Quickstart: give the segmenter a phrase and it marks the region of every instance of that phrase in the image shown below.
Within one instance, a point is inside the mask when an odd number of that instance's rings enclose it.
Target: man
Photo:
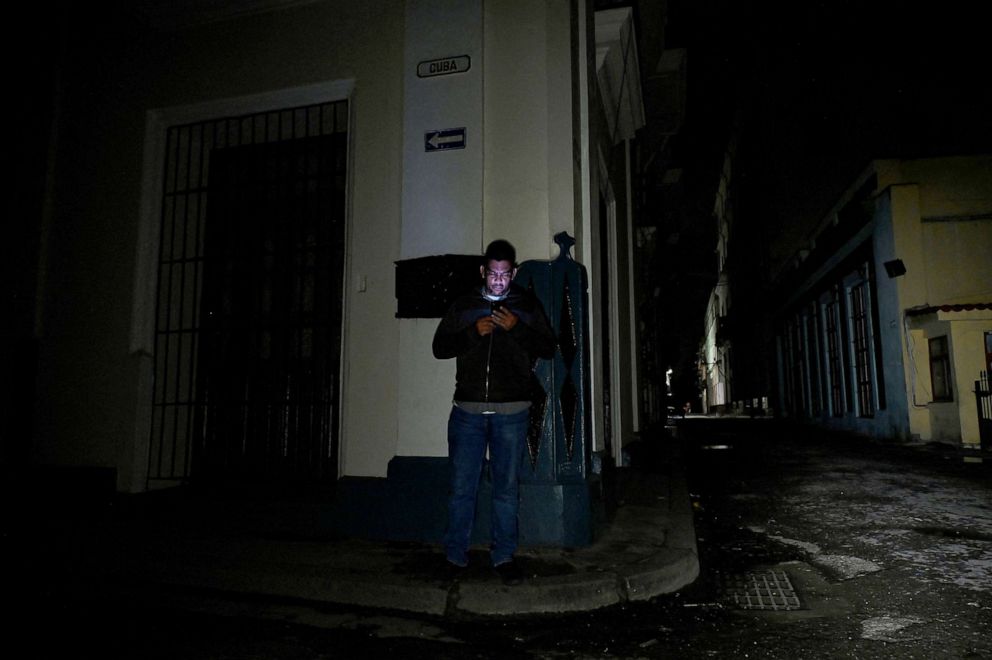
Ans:
[[[506,240],[495,240],[487,247],[480,271],[483,286],[457,299],[440,322],[433,339],[433,354],[438,359],[456,358],[456,386],[448,426],[449,461],[451,473],[447,528],[444,543],[448,566],[466,568],[479,484],[487,447],[492,491],[491,564],[506,584],[518,584],[523,576],[513,557],[518,544],[518,472],[525,448],[530,404],[539,385],[532,370],[537,357],[552,358],[555,348],[554,336],[538,299],[512,281],[516,273],[516,249]]]

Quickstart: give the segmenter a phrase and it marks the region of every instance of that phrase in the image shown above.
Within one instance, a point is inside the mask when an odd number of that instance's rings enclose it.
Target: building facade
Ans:
[[[701,387],[701,405],[703,413],[727,413],[733,410],[732,387],[731,343],[727,330],[729,323],[731,307],[731,289],[729,282],[731,275],[728,268],[735,209],[732,195],[736,141],[731,140],[723,156],[712,211],[712,219],[716,226],[716,243],[717,281],[710,294],[706,307],[703,332],[699,353],[699,376]]]
[[[192,14],[140,2],[131,13],[67,15],[53,100],[50,160],[41,218],[35,337],[37,394],[31,462],[112,470],[119,491],[139,492],[204,478],[327,483],[346,477],[384,480],[395,457],[441,458],[447,454],[445,426],[454,382],[454,363],[434,360],[429,346],[437,320],[398,314],[398,263],[434,255],[477,255],[495,237],[513,241],[521,260],[547,260],[559,254],[552,237],[563,231],[576,238],[575,258],[589,271],[589,454],[617,460],[638,429],[637,321],[633,298],[634,250],[630,143],[645,123],[633,13],[629,7],[598,11],[583,1],[375,0],[368,2],[277,2]]]
[[[778,395],[783,413],[789,417],[869,436],[980,446],[980,409],[975,387],[988,369],[988,348],[992,327],[992,163],[990,156],[966,156],[909,160],[874,160],[799,250],[791,266],[777,278],[783,302],[776,335]]]

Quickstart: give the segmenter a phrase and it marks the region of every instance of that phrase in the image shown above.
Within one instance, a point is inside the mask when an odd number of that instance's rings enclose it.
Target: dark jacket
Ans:
[[[456,358],[456,385],[454,400],[470,402],[495,402],[532,401],[540,386],[532,370],[537,357],[549,359],[554,356],[555,342],[550,326],[540,303],[533,294],[512,282],[508,295],[498,303],[519,317],[517,324],[508,332],[496,327],[490,335],[483,337],[476,330],[475,323],[479,317],[492,314],[493,304],[484,295],[481,287],[456,299],[438,326],[433,339],[433,354],[438,359]]]

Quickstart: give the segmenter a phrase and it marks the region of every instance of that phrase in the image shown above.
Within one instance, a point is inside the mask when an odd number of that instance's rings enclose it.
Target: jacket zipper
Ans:
[[[495,328],[493,328],[489,335],[489,342],[487,352],[485,379],[484,399],[484,403],[489,403],[490,389],[491,357],[495,332]],[[498,303],[490,301],[490,313],[492,313]]]
[[[487,354],[486,368],[485,381],[484,402],[489,403],[490,370],[491,366],[491,359],[493,340],[493,333],[491,332],[489,336],[489,342]]]

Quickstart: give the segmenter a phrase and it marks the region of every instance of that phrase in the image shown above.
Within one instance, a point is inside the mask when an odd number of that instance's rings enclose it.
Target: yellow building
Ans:
[[[798,251],[793,268],[778,276],[788,294],[777,338],[779,391],[786,415],[867,435],[980,446],[980,409],[975,389],[989,368],[992,323],[992,157],[985,155],[872,162]]]

